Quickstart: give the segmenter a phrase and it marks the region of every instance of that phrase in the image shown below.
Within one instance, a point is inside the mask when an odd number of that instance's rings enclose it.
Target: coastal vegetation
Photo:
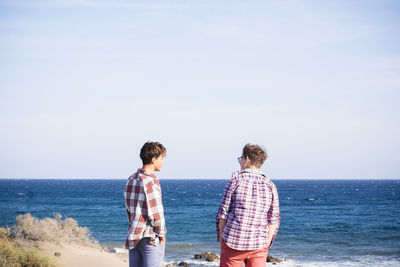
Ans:
[[[28,213],[27,214],[18,216],[15,223],[11,227],[0,228],[0,266],[26,267],[30,266],[35,267],[50,267],[57,266],[55,262],[46,255],[42,250],[49,243],[58,245],[65,244],[75,244],[98,248],[100,248],[98,242],[91,237],[91,234],[87,228],[78,226],[78,223],[73,218],[65,218],[63,219],[61,215],[56,213],[53,218],[47,218],[40,219],[33,217]]]
[[[31,248],[19,247],[14,244],[12,240],[1,236],[0,241],[0,266],[11,267],[23,267],[27,266],[38,267],[50,267],[57,265],[45,255],[36,248]],[[0,231],[2,235],[8,230],[5,228],[0,228]]]

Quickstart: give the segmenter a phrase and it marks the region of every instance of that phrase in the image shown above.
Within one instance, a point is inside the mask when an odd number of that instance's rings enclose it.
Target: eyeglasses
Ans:
[[[237,159],[239,163],[240,163],[240,162],[243,157],[243,156],[239,157]]]

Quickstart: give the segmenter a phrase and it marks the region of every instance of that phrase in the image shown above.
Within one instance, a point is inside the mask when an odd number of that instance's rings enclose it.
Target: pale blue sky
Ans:
[[[148,140],[163,142],[169,152],[160,178],[229,178],[231,173],[239,167],[236,159],[245,143],[257,143],[267,148],[269,158],[262,169],[273,179],[286,178],[400,178],[400,1],[125,1],[97,0],[0,0],[0,177],[71,178],[126,178],[140,166],[139,149]]]

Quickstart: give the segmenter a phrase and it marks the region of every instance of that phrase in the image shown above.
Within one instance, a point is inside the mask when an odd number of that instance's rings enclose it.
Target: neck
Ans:
[[[258,170],[260,169],[254,166],[246,166],[242,169],[249,169]]]
[[[153,172],[154,174],[155,169],[153,164],[146,164],[148,165],[143,165],[142,169],[148,173],[152,174]]]

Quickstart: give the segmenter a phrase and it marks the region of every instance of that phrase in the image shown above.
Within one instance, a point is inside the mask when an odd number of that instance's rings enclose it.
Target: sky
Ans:
[[[141,146],[148,141],[160,141],[168,150],[162,171],[157,174],[161,179],[228,179],[239,167],[237,160],[245,143],[259,144],[267,150],[268,158],[261,169],[272,179],[400,179],[400,2],[396,0],[324,1],[211,1],[39,0],[0,0],[0,178],[126,178],[142,165],[139,156]]]

